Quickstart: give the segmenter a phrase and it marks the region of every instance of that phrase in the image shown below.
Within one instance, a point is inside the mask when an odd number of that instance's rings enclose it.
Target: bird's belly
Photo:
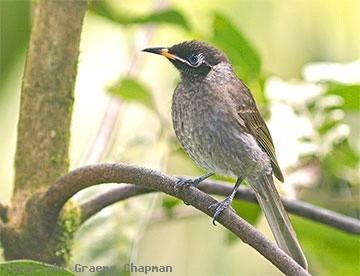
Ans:
[[[269,161],[266,155],[260,148],[254,138],[250,135],[240,131],[239,127],[230,120],[225,109],[217,108],[191,103],[187,103],[189,104],[176,107],[173,106],[173,122],[176,135],[185,150],[198,165],[210,171],[223,175],[233,176],[237,177],[250,175],[256,169],[268,164]]]

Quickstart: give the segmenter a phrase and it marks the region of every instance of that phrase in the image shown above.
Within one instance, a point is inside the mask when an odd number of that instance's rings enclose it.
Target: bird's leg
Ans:
[[[215,212],[213,218],[213,224],[216,225],[216,218],[226,209],[230,206],[238,188],[242,182],[244,178],[243,177],[239,177],[237,180],[235,185],[230,195],[223,200],[223,201],[212,204],[208,207],[210,208],[208,209],[215,208]]]
[[[210,177],[215,174],[213,172],[209,172],[211,173],[208,173],[199,177],[192,179],[184,179],[180,178],[176,183],[176,188],[181,187],[186,187],[190,186],[197,187],[199,183],[200,183],[206,179]]]

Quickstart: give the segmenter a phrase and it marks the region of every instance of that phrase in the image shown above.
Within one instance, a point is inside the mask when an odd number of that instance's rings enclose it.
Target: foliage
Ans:
[[[307,107],[301,114],[309,120],[312,124],[314,131],[311,135],[304,136],[304,143],[314,145],[314,151],[303,155],[301,159],[304,164],[312,163],[319,167],[319,185],[314,186],[308,194],[308,200],[312,201],[327,208],[334,208],[334,205],[329,201],[317,200],[313,195],[317,196],[328,193],[330,197],[335,196],[338,200],[351,201],[357,197],[356,192],[353,188],[357,187],[360,182],[360,177],[358,170],[360,163],[360,158],[357,152],[356,145],[350,142],[351,131],[355,131],[356,126],[349,124],[346,120],[348,116],[352,115],[359,116],[360,106],[357,100],[359,89],[359,85],[350,85],[335,83],[321,83],[318,85],[325,85],[325,91],[312,99],[307,103]],[[350,204],[346,204],[340,208],[335,208],[336,210],[341,211],[349,215],[353,215],[357,214],[358,206]]]
[[[44,276],[50,275],[57,276],[71,276],[76,275],[67,270],[67,269],[42,263],[29,260],[17,260],[15,261],[11,261],[3,263],[0,263],[0,275],[7,276],[23,276],[21,275]]]
[[[296,217],[292,217],[292,219],[294,226],[297,230],[297,234],[304,247],[305,253],[309,256],[311,272],[314,275],[331,275],[335,276],[346,275],[360,275],[360,268],[357,264],[359,263],[360,259],[359,253],[360,241],[357,237],[351,236],[325,226]]]
[[[153,111],[157,112],[155,104],[153,98],[149,89],[142,83],[135,79],[125,78],[120,81],[118,85],[112,86],[109,90],[109,92],[121,98],[125,102],[137,102],[143,105]]]
[[[255,80],[259,79],[260,74],[261,70],[261,60],[256,50],[240,31],[238,27],[233,24],[229,19],[224,16],[219,14],[214,14],[213,33],[213,43],[223,50],[228,56],[235,69],[238,73],[241,78],[247,80]]]
[[[96,14],[101,16],[116,23],[123,25],[136,24],[149,24],[147,23],[166,24],[164,23],[178,25],[186,29],[189,29],[189,25],[183,15],[179,12],[173,9],[170,9],[156,12],[143,16],[139,16],[124,14],[116,12],[110,7],[106,1],[96,0],[91,2],[90,10]]]
[[[244,219],[246,220],[253,225],[256,225],[261,214],[262,214],[260,206],[257,204],[249,203],[244,201],[240,201],[234,200],[232,206],[236,212],[238,214]],[[227,240],[229,244],[231,244],[238,241],[238,237],[237,237],[232,233],[227,233]]]
[[[360,104],[359,97],[360,89],[360,85],[347,85],[339,83],[335,83],[333,82],[331,83],[327,83],[328,87],[326,93],[330,95],[336,95],[340,96],[343,100],[342,108],[346,111],[349,112],[351,111],[358,112],[360,111]]]

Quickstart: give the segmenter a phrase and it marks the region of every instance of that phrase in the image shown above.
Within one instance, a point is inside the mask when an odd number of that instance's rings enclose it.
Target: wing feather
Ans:
[[[237,115],[242,119],[239,121],[244,129],[250,134],[254,136],[257,142],[262,149],[266,152],[270,159],[274,174],[282,183],[284,180],[283,175],[277,160],[274,146],[271,135],[266,125],[266,124],[257,108],[255,101],[252,95],[247,87],[239,80],[239,81],[228,86],[228,93],[229,91],[233,102],[235,103]]]

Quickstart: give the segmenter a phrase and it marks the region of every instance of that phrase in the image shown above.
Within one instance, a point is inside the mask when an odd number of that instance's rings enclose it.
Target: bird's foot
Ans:
[[[200,184],[199,183],[203,181],[213,175],[214,173],[211,172],[199,177],[192,179],[187,179],[179,178],[176,182],[175,186],[175,190],[184,189],[185,189],[191,186],[196,187]],[[188,205],[190,204],[184,201],[185,204]]]
[[[203,181],[213,175],[213,173],[209,173],[202,176],[192,179],[187,179],[179,178],[176,183],[175,186],[176,189],[182,188],[186,188],[190,186],[196,187]]]
[[[199,183],[198,178],[192,179],[186,179],[180,178],[176,181],[175,188],[177,189],[182,188],[186,188],[190,186],[196,187],[200,182]]]
[[[234,212],[236,211],[230,206],[232,201],[232,197],[229,196],[224,200],[220,202],[215,203],[210,205],[209,208],[210,210],[214,208],[215,208],[215,212],[213,216],[213,220],[212,222],[216,227],[216,220],[219,215],[225,210],[230,207],[230,209]]]

